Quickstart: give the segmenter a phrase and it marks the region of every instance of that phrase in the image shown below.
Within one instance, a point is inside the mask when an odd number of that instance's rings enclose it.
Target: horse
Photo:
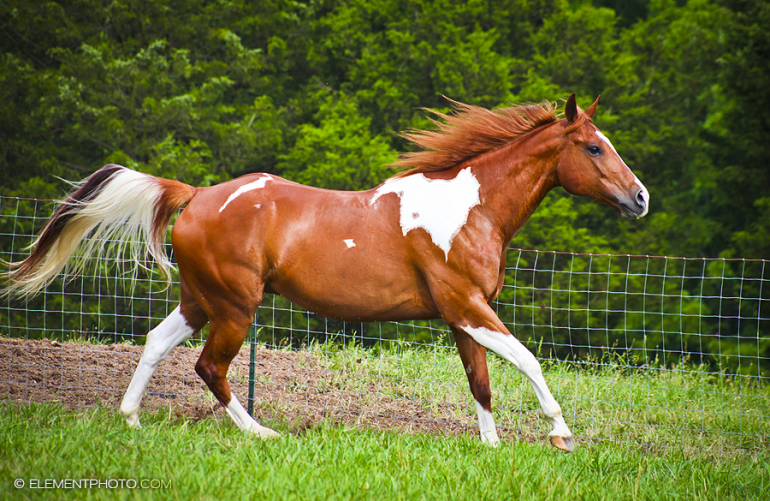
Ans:
[[[587,196],[619,210],[622,217],[636,219],[648,213],[649,193],[592,121],[599,99],[584,111],[578,107],[573,93],[557,115],[557,104],[546,102],[491,110],[453,101],[453,111],[447,114],[435,111],[434,130],[406,132],[403,136],[418,147],[395,162],[401,171],[375,188],[364,191],[334,191],[298,184],[269,173],[254,173],[210,187],[194,187],[178,181],[151,176],[118,165],[108,164],[80,183],[48,220],[24,261],[9,264],[7,291],[23,296],[41,291],[63,268],[79,247],[82,259],[104,251],[96,242],[115,234],[123,246],[138,241],[131,251],[136,265],[149,254],[166,274],[171,264],[162,249],[172,216],[179,213],[170,236],[180,278],[180,302],[170,315],[148,333],[144,350],[119,408],[129,425],[140,426],[139,405],[155,368],[177,346],[209,324],[211,329],[194,369],[239,428],[262,438],[280,436],[252,418],[232,392],[226,377],[230,363],[241,348],[264,293],[278,294],[318,315],[346,321],[391,321],[442,318],[453,333],[476,407],[481,441],[495,446],[500,442],[493,417],[486,349],[509,361],[530,380],[544,415],[553,428],[548,435],[553,446],[568,453],[574,449],[574,437],[544,379],[541,367],[534,355],[512,335],[490,306],[503,287],[507,245],[552,188],[560,186],[572,195]]]

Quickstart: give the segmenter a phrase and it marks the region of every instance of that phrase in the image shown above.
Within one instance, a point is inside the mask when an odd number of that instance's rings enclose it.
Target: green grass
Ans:
[[[226,420],[206,419],[196,421],[179,418],[168,412],[143,414],[144,429],[129,429],[114,410],[103,408],[74,411],[55,405],[24,405],[0,404],[0,497],[7,499],[277,499],[325,500],[366,499],[586,499],[595,500],[652,499],[760,499],[770,489],[770,455],[765,451],[752,456],[686,456],[670,450],[654,455],[612,444],[593,444],[567,456],[543,444],[505,443],[495,450],[470,437],[452,438],[384,432],[327,425],[290,433],[281,422],[266,423],[284,434],[282,439],[262,442],[243,434]],[[156,479],[167,487],[154,489],[29,489],[30,479],[71,479]],[[15,489],[14,479],[24,479],[25,488]]]
[[[648,451],[671,449],[697,454],[750,455],[769,448],[770,426],[770,385],[755,377],[709,372],[705,367],[684,363],[671,367],[637,366],[620,356],[608,355],[603,359],[579,364],[550,360],[543,361],[545,380],[562,407],[569,426],[575,434],[583,439],[620,442]],[[374,350],[352,345],[330,344],[311,345],[307,350],[330,373],[326,383],[336,389],[357,393],[374,402],[379,394],[421,403],[435,414],[435,402],[465,403],[464,409],[473,409],[473,404],[456,349],[442,346],[421,349],[394,347]],[[539,412],[539,404],[529,383],[511,364],[492,354],[488,354],[495,421],[499,427],[515,430],[537,440],[551,430]]]
[[[579,442],[574,454],[564,455],[544,443],[549,427],[539,415],[538,405],[528,381],[509,364],[489,354],[496,420],[501,429],[514,430],[522,440],[507,440],[496,450],[484,445],[474,436],[409,435],[349,426],[330,421],[303,430],[277,412],[273,421],[262,422],[284,434],[282,439],[263,442],[243,434],[225,417],[196,421],[169,411],[142,414],[143,429],[129,429],[113,407],[73,410],[56,405],[26,405],[0,402],[0,499],[377,499],[588,499],[592,501],[634,499],[762,499],[770,488],[769,416],[770,386],[754,378],[710,373],[697,366],[637,367],[619,358],[603,360],[601,365],[544,361],[545,376]],[[397,345],[366,350],[354,344],[311,345],[293,359],[298,371],[311,366],[327,376],[312,383],[315,389],[359,394],[364,407],[384,395],[422,406],[440,419],[440,412],[455,412],[450,418],[472,419],[472,401],[455,350],[448,348],[405,349]],[[157,489],[30,489],[31,480],[108,479],[152,480],[165,486]],[[15,479],[25,480],[25,488],[15,489]],[[449,411],[435,403],[455,402]],[[231,373],[232,380],[246,376]]]

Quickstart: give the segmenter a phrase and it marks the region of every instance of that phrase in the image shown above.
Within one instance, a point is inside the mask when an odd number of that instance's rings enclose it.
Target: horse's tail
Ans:
[[[60,203],[34,243],[30,247],[32,253],[23,261],[7,264],[11,270],[6,274],[7,288],[3,293],[24,296],[34,295],[49,284],[62,270],[80,247],[73,273],[80,271],[88,258],[105,255],[106,243],[113,238],[117,240],[116,255],[121,257],[125,248],[129,249],[134,271],[143,265],[143,259],[152,255],[168,282],[171,264],[163,249],[169,222],[173,215],[193,198],[196,188],[177,181],[154,177],[112,163],[102,168],[80,183],[74,185],[78,188]],[[88,242],[81,247],[81,242],[90,235]]]

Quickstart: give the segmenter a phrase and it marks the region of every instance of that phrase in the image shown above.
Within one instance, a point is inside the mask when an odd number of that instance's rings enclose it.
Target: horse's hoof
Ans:
[[[125,415],[126,423],[127,423],[129,427],[139,429],[142,427],[139,418],[138,413],[133,413],[135,414],[130,414],[126,416]]]
[[[574,450],[574,442],[573,437],[563,437],[554,435],[549,437],[552,445],[557,448],[565,452],[570,453]]]
[[[268,432],[260,435],[261,438],[270,439],[275,439],[280,438],[283,436],[279,433],[272,430],[268,430]]]
[[[499,438],[496,432],[492,432],[482,433],[481,436],[481,441],[485,444],[494,448],[498,447],[500,442]]]
[[[269,428],[262,426],[255,422],[248,431],[252,434],[261,439],[269,439],[280,438],[281,436],[279,433]]]

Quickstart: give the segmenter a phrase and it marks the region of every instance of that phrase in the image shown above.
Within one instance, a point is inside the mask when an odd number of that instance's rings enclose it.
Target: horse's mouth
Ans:
[[[639,183],[635,195],[632,197],[623,196],[618,198],[617,203],[621,212],[621,216],[625,219],[638,219],[646,215],[649,209],[649,195],[646,189]]]
[[[641,218],[647,213],[646,206],[640,206],[637,204],[632,204],[635,206],[623,202],[619,202],[619,208],[621,213],[621,217],[628,220],[637,219]]]

